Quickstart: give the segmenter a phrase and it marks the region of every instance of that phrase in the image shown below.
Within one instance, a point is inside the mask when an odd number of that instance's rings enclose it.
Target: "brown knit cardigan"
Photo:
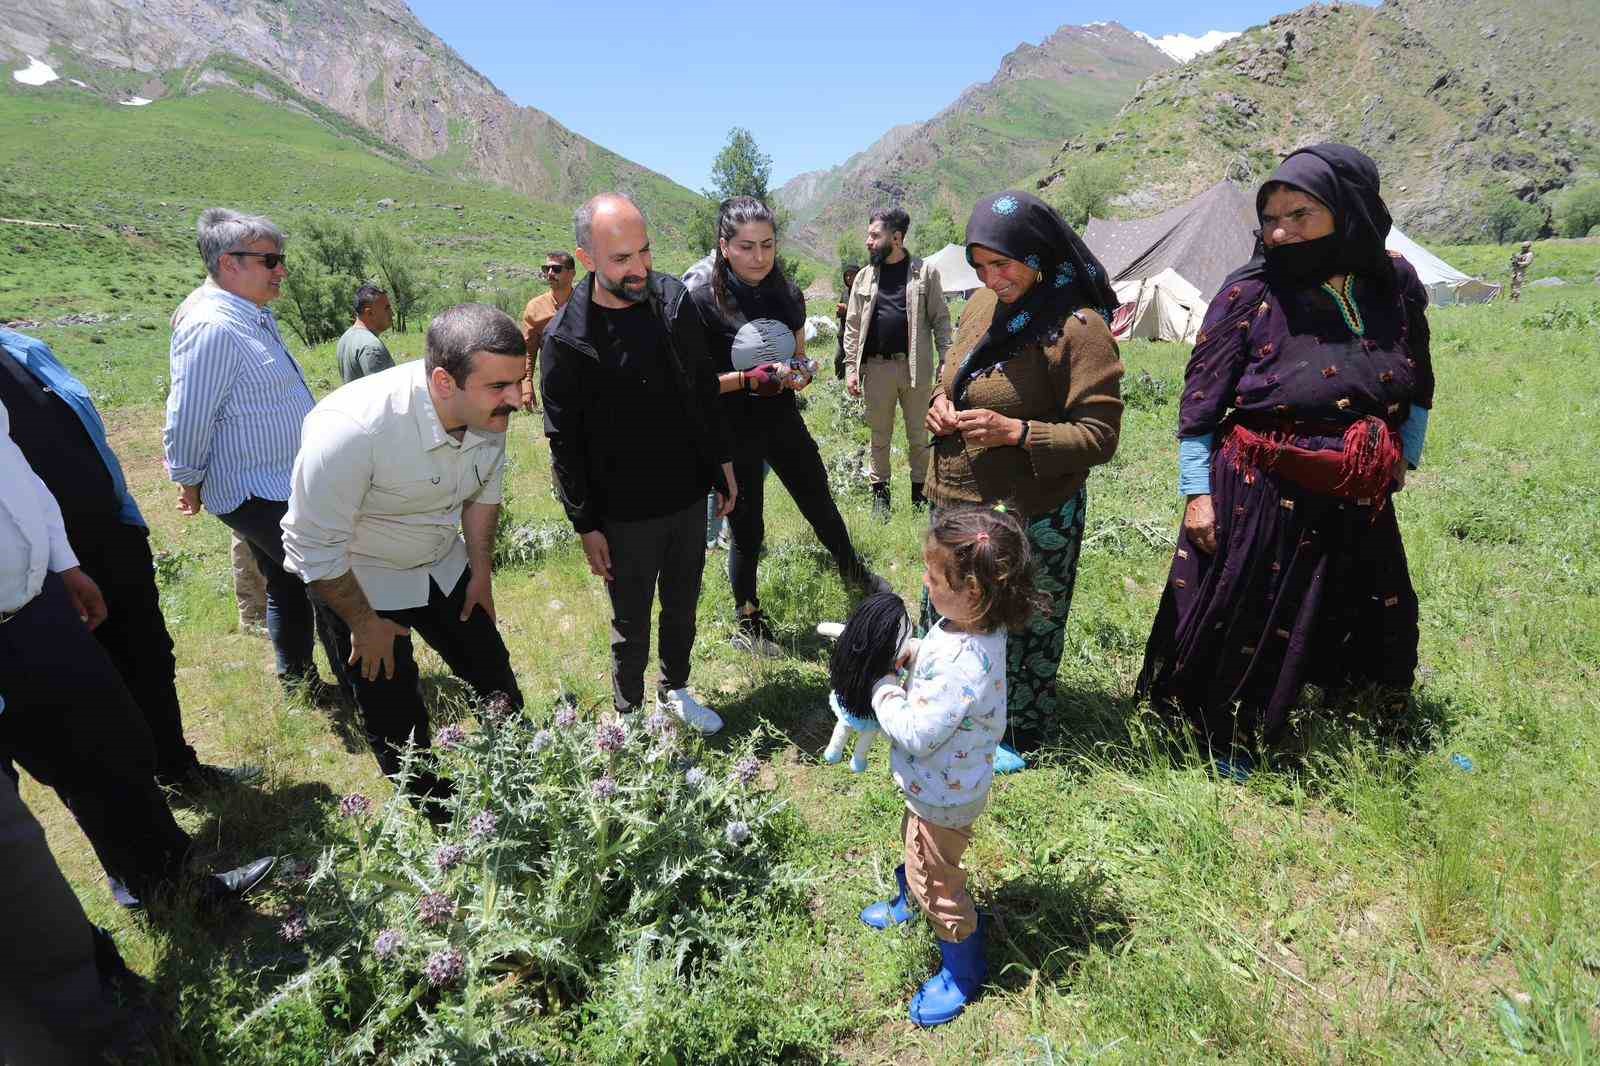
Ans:
[[[1056,511],[1085,485],[1090,468],[1111,460],[1117,447],[1123,405],[1119,391],[1124,369],[1118,347],[1102,317],[1087,308],[1068,317],[1060,337],[1052,345],[1032,344],[968,384],[964,407],[988,410],[1030,422],[1024,446],[968,446],[958,434],[936,439],[926,493],[938,505],[1009,502],[1029,517]],[[966,304],[955,340],[946,354],[934,395],[950,390],[962,361],[988,330],[998,303],[992,291],[983,288]]]

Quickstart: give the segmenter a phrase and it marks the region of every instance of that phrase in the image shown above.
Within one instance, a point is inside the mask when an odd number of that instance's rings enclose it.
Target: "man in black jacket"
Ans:
[[[636,206],[621,194],[600,194],[579,209],[575,217],[577,256],[589,272],[547,330],[542,351],[541,394],[557,489],[595,575],[605,579],[612,605],[612,671],[615,707],[624,714],[642,706],[651,606],[660,585],[658,706],[704,734],[722,727],[719,715],[700,704],[687,687],[705,550],[703,501],[711,488],[718,494],[720,515],[732,512],[737,490],[728,445],[716,401],[719,386],[706,351],[700,320],[679,280],[653,271],[646,220]]]

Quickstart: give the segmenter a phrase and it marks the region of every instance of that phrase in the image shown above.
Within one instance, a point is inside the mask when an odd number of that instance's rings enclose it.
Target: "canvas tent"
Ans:
[[[1109,272],[1113,285],[1125,280],[1151,278],[1169,268],[1193,286],[1208,302],[1229,272],[1245,263],[1253,253],[1257,223],[1252,196],[1238,186],[1223,180],[1194,199],[1151,218],[1126,221],[1110,221],[1091,218],[1082,237]]]
[[[950,243],[938,252],[924,260],[925,264],[938,270],[944,294],[948,297],[957,295],[968,296],[982,285],[971,265],[967,262],[965,246]]]
[[[1132,278],[1116,283],[1115,289],[1119,304],[1111,325],[1115,336],[1122,339],[1169,340],[1193,344],[1210,302],[1197,289],[1169,266],[1150,278]]]
[[[1429,292],[1430,302],[1441,306],[1459,303],[1485,303],[1495,298],[1501,290],[1501,286],[1470,277],[1415,243],[1396,226],[1392,228],[1386,240],[1387,249],[1402,255],[1416,270],[1422,282]]]

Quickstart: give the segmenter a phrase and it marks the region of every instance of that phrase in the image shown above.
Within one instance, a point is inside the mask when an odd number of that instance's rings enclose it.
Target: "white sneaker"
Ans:
[[[723,728],[723,720],[715,711],[701,704],[688,688],[684,687],[657,694],[657,706],[704,735],[715,734]]]

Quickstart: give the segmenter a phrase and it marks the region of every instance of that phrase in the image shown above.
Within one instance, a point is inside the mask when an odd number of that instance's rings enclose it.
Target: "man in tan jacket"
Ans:
[[[574,288],[575,264],[574,256],[570,252],[555,251],[547,253],[541,272],[542,276],[550,286],[549,290],[532,298],[525,307],[522,324],[527,354],[527,374],[522,383],[522,409],[530,412],[540,409],[534,383],[537,372],[537,360],[544,334],[558,312],[570,299]]]
[[[905,425],[913,507],[924,507],[923,487],[929,468],[929,437],[924,423],[932,389],[951,336],[949,313],[937,270],[908,255],[904,243],[911,219],[903,209],[895,206],[872,214],[865,239],[870,263],[858,273],[848,296],[843,336],[847,387],[851,395],[863,396],[871,435],[870,468],[875,510],[886,514],[890,508],[890,450],[896,405],[900,407]]]

